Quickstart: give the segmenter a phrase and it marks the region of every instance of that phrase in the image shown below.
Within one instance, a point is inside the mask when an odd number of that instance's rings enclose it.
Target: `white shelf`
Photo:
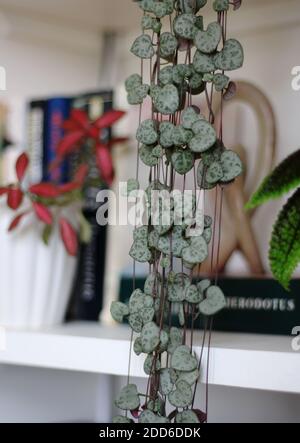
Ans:
[[[86,323],[78,322],[36,332],[6,330],[6,350],[0,352],[0,363],[4,364],[19,365],[46,368],[123,376],[127,375],[130,331],[127,326],[104,326],[94,323]],[[210,365],[210,384],[300,394],[300,353],[292,350],[290,337],[272,336],[249,334],[219,333],[213,332]],[[144,377],[143,366],[143,356],[138,357],[132,352],[131,375],[137,377]],[[201,341],[201,332],[195,335],[195,350],[199,355],[199,345]],[[205,348],[203,361],[202,374],[205,375],[206,350]]]

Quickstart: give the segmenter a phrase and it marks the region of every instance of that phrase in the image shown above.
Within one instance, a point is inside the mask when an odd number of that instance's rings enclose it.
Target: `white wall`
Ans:
[[[98,33],[92,33],[84,30],[78,31],[68,27],[49,23],[40,19],[29,19],[22,16],[23,15],[4,15],[7,22],[7,30],[0,35],[0,66],[5,67],[7,80],[7,92],[0,91],[0,100],[8,103],[10,111],[9,118],[9,130],[12,139],[22,144],[24,143],[24,106],[28,99],[60,94],[66,95],[76,93],[97,87],[99,83],[99,70],[101,51],[101,39]]]

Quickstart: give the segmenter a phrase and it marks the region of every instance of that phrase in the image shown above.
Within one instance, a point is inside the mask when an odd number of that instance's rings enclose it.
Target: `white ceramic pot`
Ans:
[[[8,233],[7,229],[15,213],[8,209],[1,201],[0,206],[0,325],[15,328],[22,328],[37,329],[58,324],[63,321],[69,299],[76,266],[76,259],[68,255],[61,240],[57,229],[53,232],[48,247],[44,244],[41,238],[41,223],[30,217],[12,233]]]

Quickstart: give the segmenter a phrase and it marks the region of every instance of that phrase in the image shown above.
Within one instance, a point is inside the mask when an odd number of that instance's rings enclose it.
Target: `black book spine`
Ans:
[[[90,224],[92,229],[91,241],[87,244],[81,244],[80,248],[78,265],[74,283],[69,311],[67,316],[67,320],[76,320],[97,321],[102,308],[103,300],[103,289],[105,270],[106,242],[107,230],[105,226],[98,226],[96,216],[99,205],[96,201],[96,197],[101,188],[93,186],[86,189],[83,212]],[[74,106],[84,109],[89,113],[91,120],[100,117],[102,113],[107,111],[112,108],[112,91],[87,94],[79,98],[74,101]],[[94,169],[96,167],[91,165],[89,178],[98,177],[98,171]],[[76,167],[77,159],[73,158],[73,167]],[[110,136],[110,130],[107,133],[107,140]],[[90,149],[87,145],[84,149]]]

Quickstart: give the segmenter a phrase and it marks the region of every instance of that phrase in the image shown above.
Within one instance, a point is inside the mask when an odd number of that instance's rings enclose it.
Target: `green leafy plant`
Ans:
[[[295,193],[290,197],[280,212],[273,228],[270,244],[269,257],[272,272],[275,278],[281,283],[284,288],[289,289],[290,281],[295,270],[300,261],[300,158],[300,149],[292,154],[279,164],[270,175],[266,177],[258,189],[253,195],[245,208],[252,209],[272,199],[278,198],[296,189]]]
[[[136,137],[138,142],[137,169],[136,176],[128,181],[128,192],[139,190],[139,161],[149,167],[149,182],[146,191],[148,207],[152,208],[156,205],[151,191],[171,192],[176,190],[176,178],[183,177],[183,190],[186,190],[186,174],[191,173],[197,189],[205,193],[214,188],[217,195],[238,176],[242,173],[242,162],[235,152],[226,149],[223,141],[222,126],[216,128],[212,103],[215,90],[221,95],[221,102],[234,94],[235,86],[223,72],[241,68],[244,56],[242,47],[238,41],[227,37],[227,14],[231,5],[237,10],[242,1],[214,0],[212,4],[217,20],[204,28],[204,18],[199,13],[208,0],[135,0],[143,15],[141,22],[142,33],[133,42],[131,52],[141,59],[141,72],[130,75],[125,84],[129,103],[140,106],[140,117],[144,101],[151,101],[151,111],[145,120],[139,119]],[[138,355],[145,354],[144,371],[149,376],[146,393],[139,392],[136,386],[130,383],[130,369],[128,376],[128,384],[121,391],[115,405],[125,413],[114,418],[114,422],[127,423],[136,420],[140,423],[197,423],[207,421],[207,409],[203,412],[195,409],[194,403],[197,385],[201,369],[201,359],[194,354],[193,343],[194,323],[199,316],[203,317],[211,331],[212,317],[225,306],[225,297],[214,276],[213,281],[200,279],[199,272],[202,263],[208,258],[210,244],[219,223],[207,215],[203,216],[201,205],[195,194],[188,204],[184,201],[184,209],[188,207],[192,216],[187,219],[181,211],[176,210],[175,198],[170,198],[169,219],[164,218],[163,203],[158,204],[159,223],[155,223],[153,215],[149,215],[145,224],[135,228],[133,243],[129,253],[135,262],[149,263],[150,272],[143,289],[134,289],[128,305],[116,301],[111,304],[111,315],[118,322],[127,319],[132,331],[133,352]],[[209,110],[206,116],[192,101],[201,94],[205,96]],[[203,222],[200,230],[192,237],[188,231],[195,226],[196,215],[199,211],[202,215]],[[150,84],[146,84],[146,66],[150,69]],[[172,317],[178,318],[179,327],[172,326]],[[186,332],[190,324],[192,330],[190,340]]]

